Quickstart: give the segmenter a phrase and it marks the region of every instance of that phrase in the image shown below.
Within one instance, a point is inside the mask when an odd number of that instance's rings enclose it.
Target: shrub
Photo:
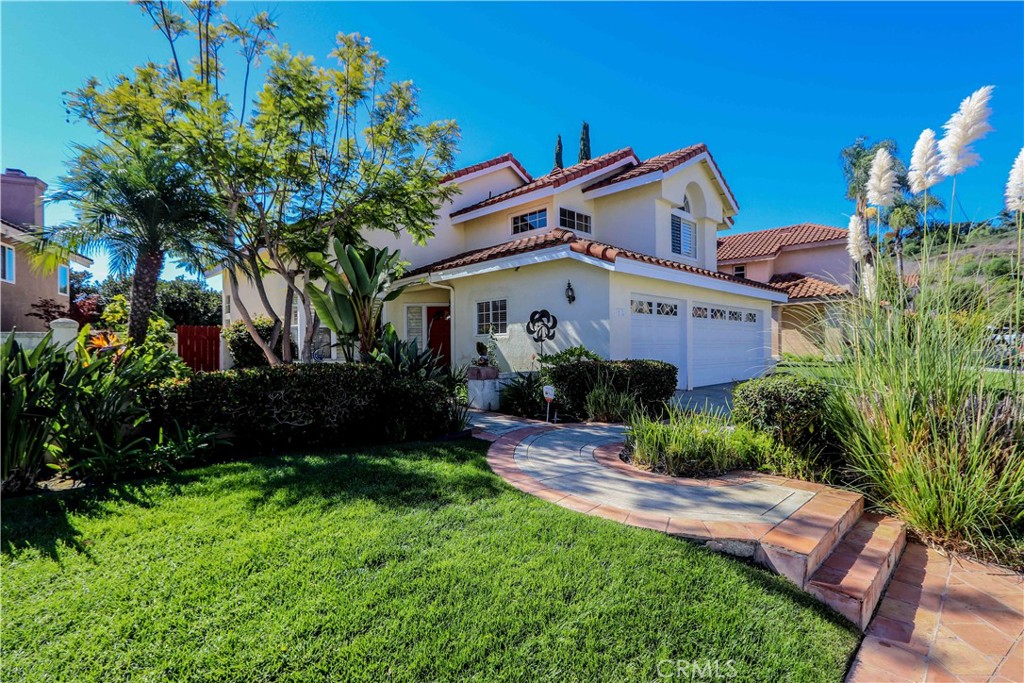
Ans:
[[[234,363],[234,367],[240,369],[269,366],[269,364],[264,353],[252,338],[243,321],[238,320],[225,327],[222,332],[225,341]],[[261,315],[253,318],[253,324],[260,336],[265,342],[270,340],[273,328],[273,322],[269,317]],[[279,337],[278,343],[274,349],[279,358],[282,352],[283,340]],[[291,345],[293,359],[297,354],[297,349],[293,341]]]
[[[167,375],[172,353],[158,345],[145,344],[137,347],[86,344],[90,333],[86,327],[80,334],[73,356],[65,349],[50,344],[50,335],[32,351],[26,351],[10,337],[2,346],[3,395],[3,491],[20,492],[32,486],[42,470],[47,455],[53,458],[62,472],[80,479],[111,480],[131,472],[155,469],[158,464],[173,465],[164,458],[174,450],[170,434],[154,434],[140,395],[148,385]],[[195,435],[189,435],[190,443],[195,441]]]
[[[598,361],[603,359],[601,356],[581,345],[570,347],[552,354],[539,354],[538,361],[542,368],[557,366],[567,363],[584,360]]]
[[[779,444],[767,433],[757,431],[745,425],[731,426],[727,417],[722,412],[686,412],[671,408],[665,421],[638,414],[630,420],[627,445],[631,452],[631,461],[637,467],[676,476],[711,476],[739,468],[759,468],[765,463],[771,463],[786,459],[787,449]]]
[[[607,376],[607,381],[616,391],[632,393],[635,397],[639,408],[658,412],[674,394],[677,384],[677,368],[669,363],[651,360],[601,361],[582,360],[567,362],[550,367],[547,372],[556,391],[556,400],[564,412],[576,416],[585,416],[587,412],[586,400],[601,378]]]
[[[500,394],[500,408],[501,412],[522,417],[535,418],[545,414],[546,409],[543,394],[543,383],[538,373],[526,372],[520,372],[506,383]]]
[[[829,390],[827,384],[820,379],[789,374],[776,374],[741,383],[733,391],[733,419],[757,429],[769,432],[782,444],[799,452],[813,456],[833,448],[825,422],[825,413]]]
[[[292,447],[381,442],[432,437],[444,431],[452,420],[451,396],[441,384],[429,380],[395,377],[376,364],[316,364],[286,365],[198,374],[190,378],[163,383],[149,396],[160,423],[185,425],[229,439],[247,455],[251,450],[270,452]]]
[[[387,324],[377,349],[371,351],[370,356],[373,362],[379,365],[387,372],[400,377],[426,379],[441,381],[447,373],[438,356],[429,348],[419,349],[417,340],[407,341],[400,339],[392,326]]]

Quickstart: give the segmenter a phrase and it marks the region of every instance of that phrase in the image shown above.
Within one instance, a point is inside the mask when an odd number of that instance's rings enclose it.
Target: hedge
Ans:
[[[825,411],[829,395],[829,386],[821,379],[781,373],[748,381],[740,384],[733,390],[733,417],[736,421],[773,433],[780,442],[787,446],[809,454],[816,455],[824,451],[831,451],[834,445],[825,425]]]
[[[662,361],[648,360],[599,361],[589,360],[580,360],[558,364],[547,369],[546,374],[556,391],[556,400],[564,412],[579,417],[586,416],[586,398],[600,378],[606,378],[616,390],[634,394],[640,406],[646,408],[661,408],[676,392],[678,371],[676,366]]]
[[[398,441],[434,437],[445,431],[450,423],[450,398],[444,387],[437,382],[392,377],[374,365],[318,363],[267,367],[197,374],[189,378],[163,382],[148,394],[151,410],[157,423],[168,427],[174,424],[214,433],[229,440],[233,446],[261,452],[272,452],[288,447],[317,446]]]

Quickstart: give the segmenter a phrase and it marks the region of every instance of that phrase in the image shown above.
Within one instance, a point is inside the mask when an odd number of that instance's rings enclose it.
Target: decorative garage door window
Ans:
[[[691,311],[691,317],[695,319],[707,319],[729,323],[744,323],[755,324],[759,321],[758,312],[744,309],[726,309],[697,304],[692,306]]]
[[[631,309],[634,314],[649,315],[653,313],[653,302],[641,300],[631,300]]]
[[[659,302],[657,304],[657,315],[668,316],[678,316],[678,305],[673,303]]]

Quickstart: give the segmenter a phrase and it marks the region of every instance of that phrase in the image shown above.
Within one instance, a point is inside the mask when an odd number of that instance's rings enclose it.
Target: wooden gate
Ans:
[[[175,328],[178,336],[178,354],[187,365],[195,371],[215,371],[220,369],[220,337],[221,328],[217,326],[198,326],[180,325]]]

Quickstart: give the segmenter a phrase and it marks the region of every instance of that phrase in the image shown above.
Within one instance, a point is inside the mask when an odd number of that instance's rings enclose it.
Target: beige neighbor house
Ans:
[[[502,371],[536,370],[536,356],[581,344],[607,358],[650,358],[668,361],[679,367],[678,386],[695,387],[749,378],[763,373],[771,364],[771,306],[788,301],[787,293],[771,285],[719,272],[717,234],[730,226],[739,205],[706,147],[700,144],[644,160],[627,148],[534,178],[510,153],[457,171],[445,178],[462,191],[438,210],[434,238],[418,247],[407,234],[376,232],[365,236],[372,244],[398,249],[410,264],[403,282],[410,285],[400,297],[386,305],[384,315],[402,338],[422,340],[454,366],[469,364],[477,355],[477,344],[493,341]],[[247,286],[239,293],[250,312],[263,310],[254,290]],[[269,296],[283,298],[283,288],[268,282]],[[225,323],[232,321],[231,298],[225,297]],[[306,321],[295,319],[298,339]]]
[[[31,305],[43,299],[51,299],[65,306],[70,305],[70,262],[58,265],[56,271],[45,271],[33,266],[26,248],[36,227],[44,225],[43,195],[47,186],[43,181],[17,169],[7,169],[0,178],[0,269],[0,331],[7,332],[15,329],[26,332],[44,332],[49,329],[43,320],[25,315],[32,312]],[[82,266],[92,265],[92,260],[74,253],[70,260]]]
[[[834,307],[836,301],[850,296],[855,289],[856,275],[854,264],[846,251],[847,231],[841,228],[805,223],[790,226],[730,235],[718,239],[718,265],[722,272],[768,284],[788,293],[788,301],[773,306],[772,349],[775,356],[785,353],[820,356],[827,354],[827,348],[840,340]]]

